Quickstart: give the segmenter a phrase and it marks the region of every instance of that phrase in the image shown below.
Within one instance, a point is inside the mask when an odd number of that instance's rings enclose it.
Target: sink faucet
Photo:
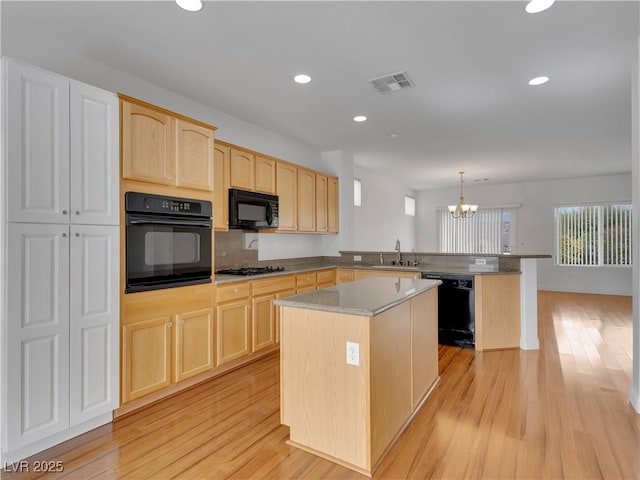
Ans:
[[[401,253],[400,240],[398,239],[397,238],[395,246],[396,254],[396,263],[397,265],[401,265],[402,261],[401,257]]]

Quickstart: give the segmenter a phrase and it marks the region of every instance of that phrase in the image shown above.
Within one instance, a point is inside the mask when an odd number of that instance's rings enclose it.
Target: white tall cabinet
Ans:
[[[2,59],[3,99],[2,119],[4,140],[2,182],[6,200],[3,212],[3,246],[1,352],[1,388],[2,462],[16,461],[112,420],[112,411],[119,406],[119,194],[118,100],[115,94],[9,59]]]

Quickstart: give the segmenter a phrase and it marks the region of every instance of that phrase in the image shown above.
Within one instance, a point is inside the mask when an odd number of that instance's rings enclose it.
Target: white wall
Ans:
[[[405,195],[416,197],[415,191],[374,172],[358,167],[354,167],[354,176],[362,181],[362,207],[354,207],[354,230],[353,250],[374,251],[384,251],[389,252],[394,250],[396,240],[400,239],[402,252],[406,252],[416,249],[416,217],[407,216],[404,212]]]
[[[617,201],[631,203],[632,185],[631,175],[618,175],[499,185],[465,186],[465,199],[481,206],[496,206],[519,203],[516,234],[517,238],[516,254],[554,254],[554,207],[562,204],[591,203]],[[630,268],[618,267],[577,267],[555,266],[552,259],[538,260],[538,287],[545,290],[631,295],[632,272]],[[457,200],[459,192],[457,188],[419,191],[418,196],[418,251],[438,251],[438,235],[436,209]]]
[[[218,127],[216,138],[321,171],[333,174],[321,160],[320,153],[307,146],[247,122],[126,73],[98,63],[90,59],[71,55],[66,51],[57,51],[54,44],[30,49],[27,43],[6,41],[2,45],[2,54],[30,64],[110,91],[125,94],[191,117]],[[273,259],[323,255],[325,248],[322,239],[313,235],[261,235],[259,259]]]

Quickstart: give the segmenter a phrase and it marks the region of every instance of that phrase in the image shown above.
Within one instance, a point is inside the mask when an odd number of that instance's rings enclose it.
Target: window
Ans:
[[[632,264],[632,208],[630,204],[610,204],[606,205],[586,205],[555,207],[555,264],[560,265],[587,266],[627,266]]]
[[[354,179],[354,206],[356,206],[360,207],[361,205],[362,191],[361,189],[362,185],[360,180],[358,179]]]
[[[415,198],[409,196],[405,196],[405,215],[411,216],[415,216]]]
[[[453,218],[447,210],[440,210],[440,251],[447,253],[512,253],[515,242],[515,230],[516,208],[498,208],[480,208],[472,218]]]

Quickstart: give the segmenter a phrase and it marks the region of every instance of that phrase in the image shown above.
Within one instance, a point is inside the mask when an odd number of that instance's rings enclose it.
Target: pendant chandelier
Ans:
[[[465,204],[463,193],[463,178],[464,170],[459,172],[460,178],[460,192],[459,203],[456,205],[449,205],[448,208],[450,214],[455,218],[470,218],[474,216],[478,208],[478,205]]]

